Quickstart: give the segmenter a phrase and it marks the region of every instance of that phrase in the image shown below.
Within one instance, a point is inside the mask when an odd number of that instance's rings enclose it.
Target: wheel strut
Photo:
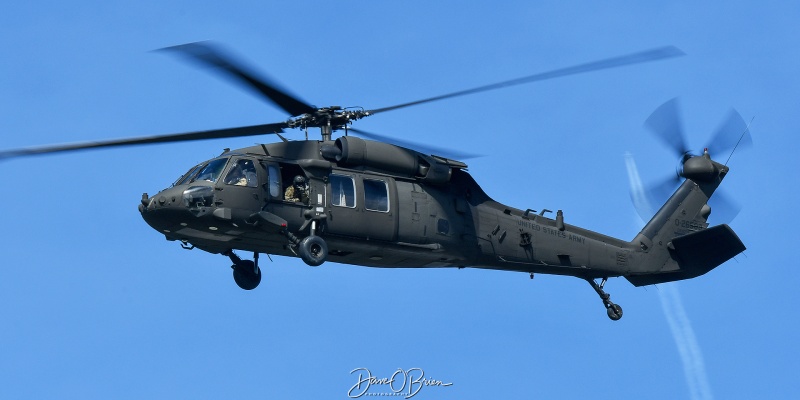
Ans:
[[[301,240],[295,235],[289,231],[285,228],[280,231],[281,235],[282,234],[288,239],[292,246],[298,246]]]
[[[614,303],[610,301],[610,294],[604,291],[604,286],[607,281],[608,277],[603,277],[599,285],[597,283],[594,279],[588,278],[586,279],[592,287],[597,293],[600,297],[604,305],[607,310],[608,317],[614,321],[619,320],[622,316],[622,309],[619,305]]]
[[[234,265],[235,266],[243,266],[249,264],[249,262],[242,259],[235,254],[231,249],[221,254],[225,256],[228,256]],[[254,252],[253,269],[253,273],[257,273],[259,268],[258,265],[259,257],[259,253]]]

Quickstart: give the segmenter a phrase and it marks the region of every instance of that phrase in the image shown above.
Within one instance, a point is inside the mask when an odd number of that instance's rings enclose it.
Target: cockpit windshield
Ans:
[[[189,183],[198,180],[204,180],[214,182],[217,180],[227,162],[227,157],[222,159],[216,159],[206,163],[202,163],[193,167],[189,171],[174,182],[172,186],[176,186]]]
[[[228,160],[227,158],[223,158],[217,159],[211,161],[207,164],[199,171],[197,175],[192,181],[198,181],[203,180],[212,182],[216,182],[225,166]]]
[[[177,186],[183,184],[188,183],[192,177],[196,175],[196,173],[205,165],[203,164],[199,164],[199,165],[192,167],[190,170],[175,181],[172,186]]]

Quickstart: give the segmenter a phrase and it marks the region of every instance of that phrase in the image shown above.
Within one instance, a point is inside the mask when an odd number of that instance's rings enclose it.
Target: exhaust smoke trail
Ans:
[[[662,307],[680,356],[691,399],[696,400],[709,400],[713,399],[701,350],[686,312],[676,283],[668,283],[657,287]],[[626,152],[625,159],[629,180],[631,199],[640,215],[654,215],[654,211],[646,195],[635,163],[632,154]],[[639,220],[639,226],[643,225],[643,221]]]
[[[684,373],[690,392],[691,398],[695,400],[709,400],[713,399],[707,377],[702,353],[693,330],[682,303],[681,297],[676,284],[672,283],[659,286],[659,296],[666,318],[679,352],[682,361]]]

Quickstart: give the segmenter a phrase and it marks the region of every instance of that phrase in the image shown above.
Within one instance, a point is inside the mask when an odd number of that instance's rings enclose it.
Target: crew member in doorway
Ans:
[[[295,202],[299,202],[308,203],[308,186],[306,185],[306,181],[304,177],[299,175],[293,179],[293,184],[288,187],[285,192],[285,200]]]

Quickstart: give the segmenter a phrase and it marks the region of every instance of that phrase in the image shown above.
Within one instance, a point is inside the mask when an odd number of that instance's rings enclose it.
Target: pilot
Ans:
[[[250,161],[239,162],[241,167],[243,164],[242,171],[241,170],[244,180],[241,180],[235,185],[252,187],[256,187],[258,182],[257,175],[253,163]]]
[[[293,184],[286,189],[285,194],[285,200],[295,202],[304,202],[304,203],[308,201],[308,189],[305,178],[301,175],[297,175],[293,180]]]
[[[231,170],[226,178],[226,184],[234,185],[239,186],[247,186],[247,180],[242,169],[240,164],[236,164]]]

